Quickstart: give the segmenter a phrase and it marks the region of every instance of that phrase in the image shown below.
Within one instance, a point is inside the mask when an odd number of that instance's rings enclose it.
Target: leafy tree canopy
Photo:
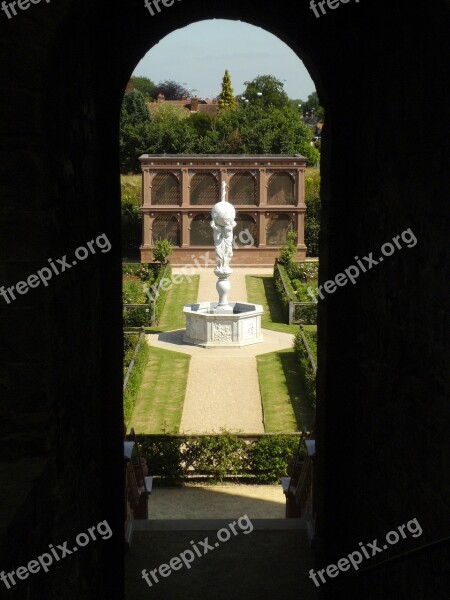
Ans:
[[[161,103],[161,104],[152,110],[152,118],[155,123],[170,122],[175,122],[180,121],[189,117],[189,113],[186,109],[168,104]]]
[[[126,92],[123,99],[121,115],[121,125],[135,125],[150,122],[151,119],[145,99],[144,95],[138,90],[134,90],[129,92]]]
[[[166,80],[159,83],[155,87],[152,94],[153,99],[156,100],[159,94],[163,94],[166,100],[180,100],[184,97],[192,98],[192,92],[197,90],[192,90],[190,91],[181,84],[172,80]]]
[[[122,173],[133,172],[140,172],[138,157],[144,153],[162,154],[167,153],[178,154],[201,153],[216,154],[226,153],[247,154],[260,153],[301,154],[307,157],[309,166],[317,165],[320,158],[319,150],[311,145],[313,134],[312,128],[304,124],[299,108],[289,101],[283,89],[283,84],[273,76],[261,76],[247,83],[247,88],[255,92],[252,102],[241,104],[234,110],[221,110],[215,115],[200,113],[191,114],[183,109],[165,104],[157,106],[150,117],[141,93],[136,90],[125,95],[122,113],[120,146]],[[263,90],[261,97],[256,95],[256,88],[268,91],[265,99]]]
[[[257,104],[262,106],[265,108],[272,107],[280,109],[286,107],[289,103],[289,99],[284,89],[284,84],[274,76],[270,75],[261,75],[250,81],[245,82],[246,88],[243,95],[248,101],[249,106]]]
[[[155,87],[155,83],[148,78],[143,76],[133,76],[131,77],[131,81],[134,87],[134,89],[139,91],[143,94],[146,101],[151,101],[152,97]]]
[[[306,113],[312,114],[320,120],[324,119],[324,109],[320,105],[318,95],[316,91],[308,96],[308,100],[302,103],[302,107],[303,115],[306,116]]]
[[[215,118],[205,113],[192,113],[189,118],[189,123],[191,126],[199,136],[206,136],[209,132],[214,130],[215,124]]]
[[[138,157],[146,151],[148,134],[151,122],[151,118],[143,95],[139,90],[134,90],[126,93],[123,99],[121,111],[120,128],[120,146],[121,168],[121,173],[138,172],[140,167]]]

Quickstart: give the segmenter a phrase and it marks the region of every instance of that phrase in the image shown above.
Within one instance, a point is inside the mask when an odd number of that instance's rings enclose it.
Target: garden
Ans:
[[[124,307],[123,312],[123,327],[146,327],[159,324],[166,300],[168,291],[162,284],[164,279],[169,279],[171,274],[171,268],[169,263],[140,264],[136,263],[123,263],[122,268],[122,298]]]

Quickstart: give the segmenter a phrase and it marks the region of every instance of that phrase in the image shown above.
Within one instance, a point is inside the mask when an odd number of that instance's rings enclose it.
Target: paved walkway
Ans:
[[[232,269],[233,273],[229,280],[231,284],[231,290],[228,295],[229,302],[236,302],[247,301],[247,293],[245,279],[246,275],[273,275],[273,268],[252,268],[240,267]],[[199,287],[197,301],[200,302],[214,301],[218,298],[218,294],[216,288],[217,277],[214,275],[213,268],[206,268],[198,271],[200,275]],[[172,271],[176,274],[176,268]]]
[[[293,335],[263,329],[264,342],[240,348],[204,348],[182,344],[184,329],[175,331],[148,335],[147,338],[150,345],[173,351],[178,351],[192,356],[189,370],[186,393],[180,429],[180,433],[216,433],[223,429],[230,431],[248,433],[264,433],[263,416],[256,359],[257,355],[280,350],[291,347]],[[272,268],[234,268],[231,280],[232,287],[229,296],[230,301],[247,301],[245,276],[251,274],[272,274]],[[217,295],[215,288],[216,279],[212,268],[199,270],[200,280],[197,302],[214,300]],[[172,271],[177,274],[177,268]]]

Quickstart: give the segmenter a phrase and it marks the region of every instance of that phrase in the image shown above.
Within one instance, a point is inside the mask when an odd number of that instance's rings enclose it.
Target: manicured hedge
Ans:
[[[159,269],[158,275],[155,281],[155,284],[159,292],[156,300],[155,313],[155,324],[159,324],[161,317],[165,304],[170,287],[163,282],[163,278],[169,280],[171,279],[172,269],[170,263],[168,263]],[[153,297],[153,292],[151,289],[150,293]]]
[[[144,337],[143,337],[137,354],[134,359],[134,365],[127,383],[127,385],[123,393],[123,400],[124,420],[127,425],[131,418],[136,402],[138,392],[142,381],[143,375],[149,356],[149,347]],[[125,351],[125,356],[132,358],[136,344],[138,340],[136,342],[133,346],[131,355],[129,349]],[[124,334],[124,339],[131,335],[135,336],[138,334]],[[125,366],[124,364],[124,376],[125,374],[129,363]]]
[[[294,317],[293,322],[308,325],[312,325],[317,323],[317,303],[312,300],[308,293],[308,289],[310,286],[314,292],[317,287],[318,263],[299,263],[291,262],[287,264],[282,264],[279,262],[275,264],[273,277],[280,301],[285,311],[286,318],[286,322],[289,323],[289,306],[291,301],[305,303],[304,305],[294,304]]]
[[[264,435],[253,441],[246,441],[244,437],[228,433],[199,436],[158,436],[141,434],[137,436],[141,454],[147,458],[150,474],[163,484],[177,484],[193,478],[203,477],[215,482],[227,480],[245,480],[252,483],[278,483],[281,476],[286,475],[287,464],[290,457],[294,456],[298,448],[299,436],[282,434]]]
[[[286,322],[289,323],[289,305],[290,301],[294,299],[294,290],[290,284],[289,278],[286,271],[284,265],[278,263],[279,270],[277,267],[277,262],[274,267],[274,274],[273,278],[275,286],[279,296],[280,301],[284,309],[286,318]],[[287,288],[286,292],[282,279],[282,275]]]
[[[123,372],[124,377],[130,363],[132,359],[135,347],[139,339],[139,333],[132,333],[128,334],[124,334],[123,343],[124,341],[124,349]]]
[[[294,304],[294,322],[303,324],[308,325],[313,325],[317,324],[317,303],[311,302],[307,304]]]
[[[298,357],[300,364],[300,374],[303,386],[309,402],[312,407],[316,407],[316,375],[313,369],[300,331],[299,330],[294,339],[294,349]],[[314,348],[310,348],[310,353],[314,355]],[[312,336],[318,335],[312,332],[307,333]],[[317,341],[317,336],[314,340]]]

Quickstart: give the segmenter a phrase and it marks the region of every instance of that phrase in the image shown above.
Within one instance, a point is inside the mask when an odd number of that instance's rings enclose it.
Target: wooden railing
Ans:
[[[311,541],[314,537],[315,529],[314,483],[315,440],[309,439],[313,434],[307,435],[305,431],[300,442],[298,452],[294,464],[294,469],[301,463],[301,469],[297,479],[292,476],[289,478],[282,478],[282,484],[286,499],[286,518],[297,518],[301,517],[305,519],[307,524],[308,534]],[[306,452],[303,462],[299,459]]]

